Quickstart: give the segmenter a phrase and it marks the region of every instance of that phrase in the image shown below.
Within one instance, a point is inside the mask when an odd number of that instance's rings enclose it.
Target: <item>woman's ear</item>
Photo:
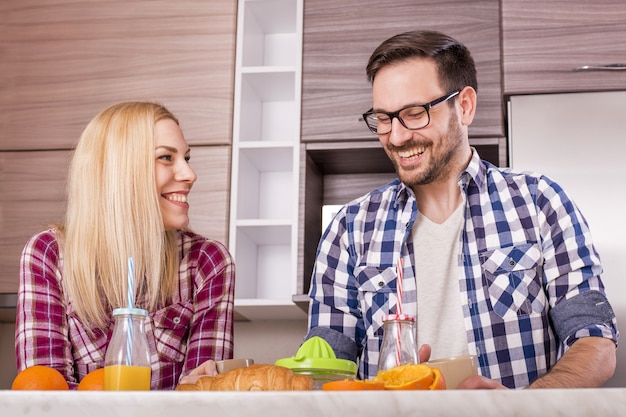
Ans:
[[[457,97],[457,103],[459,104],[461,111],[461,121],[462,125],[467,126],[471,124],[475,115],[476,110],[477,96],[476,90],[472,87],[466,85],[461,91]]]

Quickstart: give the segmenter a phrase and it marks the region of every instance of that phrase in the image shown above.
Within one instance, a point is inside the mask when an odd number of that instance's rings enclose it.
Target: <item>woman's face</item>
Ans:
[[[189,222],[188,212],[189,208],[188,199],[189,192],[197,177],[195,173],[189,165],[190,149],[179,126],[172,119],[162,119],[155,124],[155,168],[156,186],[165,230],[174,230],[186,227]]]

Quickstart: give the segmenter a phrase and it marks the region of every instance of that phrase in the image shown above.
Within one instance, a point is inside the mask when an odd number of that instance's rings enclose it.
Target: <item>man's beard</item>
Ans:
[[[433,147],[432,142],[422,143],[427,149],[431,150],[431,161],[424,171],[417,173],[410,171],[403,172],[395,158],[390,158],[400,179],[406,186],[410,187],[429,184],[447,177],[452,169],[451,162],[457,155],[461,147],[463,133],[458,121],[455,117],[451,117],[449,122],[446,136],[439,137],[443,153],[439,155],[432,153]],[[416,144],[412,143],[402,147],[387,146],[387,152],[397,151],[406,148],[412,147]]]

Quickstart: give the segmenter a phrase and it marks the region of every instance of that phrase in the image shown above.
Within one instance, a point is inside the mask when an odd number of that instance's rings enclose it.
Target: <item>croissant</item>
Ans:
[[[311,376],[295,374],[290,369],[280,366],[265,364],[254,364],[247,367],[237,368],[214,377],[208,376],[204,376],[198,379],[195,384],[180,384],[175,390],[195,391],[193,390],[206,391],[278,391],[313,390],[313,381]]]

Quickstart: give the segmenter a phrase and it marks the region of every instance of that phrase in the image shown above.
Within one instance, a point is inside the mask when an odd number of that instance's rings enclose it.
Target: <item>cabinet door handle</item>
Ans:
[[[583,66],[575,68],[574,71],[626,71],[626,64],[607,64],[609,65],[595,66]]]

